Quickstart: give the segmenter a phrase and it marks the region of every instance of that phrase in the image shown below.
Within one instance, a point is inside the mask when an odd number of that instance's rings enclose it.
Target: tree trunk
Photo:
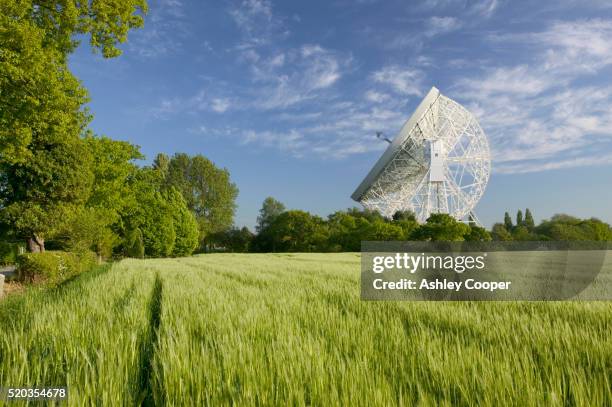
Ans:
[[[34,235],[27,239],[27,246],[29,251],[33,253],[41,253],[45,251],[44,241],[45,240],[35,235]]]

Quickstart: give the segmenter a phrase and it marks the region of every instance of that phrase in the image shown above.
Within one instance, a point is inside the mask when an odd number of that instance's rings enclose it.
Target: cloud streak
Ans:
[[[520,43],[533,48],[533,59],[520,65],[485,68],[484,74],[474,78],[462,79],[457,82],[458,95],[468,101],[470,107],[479,117],[484,128],[488,131],[494,151],[494,168],[504,173],[520,173],[599,164],[609,162],[607,156],[601,157],[596,146],[606,151],[612,143],[612,87],[597,87],[585,84],[585,80],[603,75],[612,62],[612,45],[606,39],[612,35],[612,20],[596,20],[552,23],[546,30],[539,32],[492,36],[491,40],[496,43]]]

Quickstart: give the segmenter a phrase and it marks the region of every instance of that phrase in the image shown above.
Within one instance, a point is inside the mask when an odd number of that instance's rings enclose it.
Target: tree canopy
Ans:
[[[65,214],[80,210],[89,197],[93,182],[92,157],[82,137],[90,118],[84,106],[88,99],[86,91],[68,69],[67,56],[78,46],[78,35],[89,35],[93,50],[100,50],[106,58],[120,55],[117,45],[126,40],[129,29],[142,26],[146,4],[144,0],[129,0],[118,2],[113,0],[81,1],[37,1],[3,0],[0,4],[0,158],[2,220],[13,225],[17,235],[27,239],[31,251],[43,251],[45,239],[57,232]]]
[[[264,201],[260,210],[257,219],[256,232],[260,232],[264,230],[269,227],[276,218],[285,211],[285,207],[286,206],[272,197],[267,197]]]
[[[236,207],[235,200],[238,194],[238,187],[231,181],[229,171],[218,167],[204,156],[200,155],[190,156],[184,153],[178,153],[168,160],[162,156],[158,156],[154,166],[163,173],[163,182],[166,188],[175,188],[181,193],[189,209],[194,213],[199,226],[201,244],[205,243],[207,238],[219,232],[226,230],[232,226]]]

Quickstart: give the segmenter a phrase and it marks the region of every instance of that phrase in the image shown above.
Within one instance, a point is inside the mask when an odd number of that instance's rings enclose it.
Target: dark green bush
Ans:
[[[6,265],[15,263],[18,255],[19,255],[19,245],[14,243],[10,243],[5,241],[0,241],[0,265]]]
[[[17,271],[18,279],[25,282],[37,282],[53,285],[59,284],[69,278],[89,270],[96,265],[97,261],[95,253],[91,252],[83,252],[77,253],[58,251],[47,251],[43,253],[28,253],[18,256],[17,263],[18,264]]]
[[[141,230],[138,228],[132,230],[128,235],[126,247],[127,247],[126,253],[128,257],[137,258],[144,258],[145,250],[143,242],[143,238]]]

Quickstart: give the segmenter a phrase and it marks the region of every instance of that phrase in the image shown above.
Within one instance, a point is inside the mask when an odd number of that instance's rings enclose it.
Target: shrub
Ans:
[[[89,251],[77,253],[58,251],[47,251],[42,253],[28,253],[18,256],[17,261],[18,266],[17,271],[18,279],[25,282],[39,282],[52,285],[56,285],[69,278],[77,275],[92,268],[97,262],[95,253]]]
[[[126,253],[128,257],[137,258],[144,258],[145,250],[143,242],[142,231],[138,228],[134,228],[128,235],[126,247],[127,248]]]
[[[173,224],[176,236],[172,253],[172,256],[187,256],[191,255],[198,245],[199,241],[199,230],[197,221],[195,216],[188,208],[183,198],[177,190],[171,189],[167,194],[169,208],[173,218]]]
[[[3,241],[0,244],[0,265],[4,265],[13,264],[17,261],[17,257],[19,256],[20,250],[24,249],[23,245],[15,243],[11,243]]]

